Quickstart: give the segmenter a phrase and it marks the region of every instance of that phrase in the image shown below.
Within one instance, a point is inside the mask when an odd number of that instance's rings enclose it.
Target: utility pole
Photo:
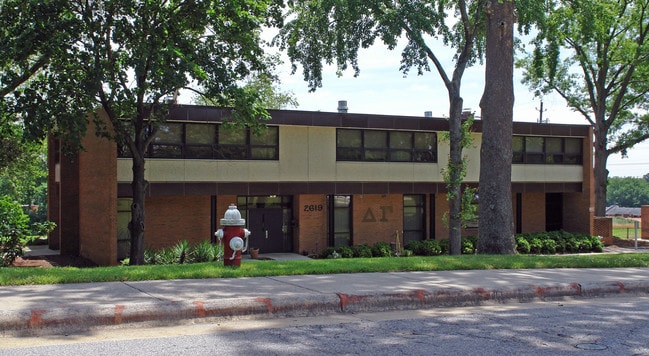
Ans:
[[[540,109],[538,108],[534,108],[539,111],[539,123],[544,123],[543,118],[543,114],[545,110],[544,109],[544,105],[543,100],[541,97],[540,105]]]

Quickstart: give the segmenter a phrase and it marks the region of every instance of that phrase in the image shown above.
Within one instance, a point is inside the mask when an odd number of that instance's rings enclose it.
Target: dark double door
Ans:
[[[283,210],[280,208],[258,208],[256,209],[250,209],[248,213],[248,225],[251,232],[249,243],[249,248],[259,248],[261,253],[269,253],[290,252],[290,242],[286,233],[286,226],[283,220]]]

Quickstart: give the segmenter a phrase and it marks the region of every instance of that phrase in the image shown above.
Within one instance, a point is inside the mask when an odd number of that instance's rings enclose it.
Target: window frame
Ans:
[[[177,126],[181,130],[180,135],[180,141],[168,142],[162,138],[160,139],[154,138],[148,147],[146,157],[148,159],[175,159],[200,160],[279,160],[279,126],[271,125],[267,125],[265,129],[276,131],[270,135],[272,142],[254,142],[254,133],[249,127],[239,128],[244,131],[244,142],[223,144],[219,142],[219,134],[224,126],[224,123],[209,123],[168,121],[161,125],[170,125]],[[214,126],[213,133],[213,138],[211,143],[194,143],[188,142],[187,125],[199,125]],[[169,147],[173,147],[178,150],[178,154],[172,155],[159,154],[156,152],[164,152],[163,149]],[[118,148],[118,158],[130,158],[130,152],[126,149],[122,148]],[[241,153],[237,156],[221,154],[224,147],[233,150],[237,150]],[[200,154],[191,153],[191,149],[201,149],[205,150]],[[268,154],[255,154],[260,150]],[[207,148],[212,152],[207,153]]]
[[[417,163],[437,163],[438,158],[437,133],[429,131],[382,130],[343,128],[337,128],[336,133],[336,161],[342,162],[346,161],[357,162],[394,162]],[[431,135],[434,142],[432,146],[426,149],[417,146],[417,139],[418,135]],[[384,134],[385,147],[379,147],[368,143],[367,136],[375,134],[377,135]],[[410,148],[404,148],[403,145],[396,145],[396,141],[392,137],[404,133],[410,134]],[[347,134],[356,133],[360,134],[360,143],[356,144],[355,143],[341,142],[341,136]],[[403,159],[405,152],[409,159]]]
[[[512,164],[539,164],[562,165],[583,165],[583,137],[547,136],[513,135],[512,142],[513,153],[512,160]],[[529,151],[528,148],[530,140],[541,140],[541,151],[537,150]],[[577,145],[579,152],[568,152],[567,147],[567,142],[571,140],[580,141]],[[560,140],[560,149],[555,149],[551,150],[548,146],[548,140]],[[515,150],[515,146],[521,146],[521,150]],[[523,142],[515,142],[518,138]]]

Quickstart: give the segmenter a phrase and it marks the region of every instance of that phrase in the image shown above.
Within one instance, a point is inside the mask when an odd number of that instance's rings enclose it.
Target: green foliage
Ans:
[[[28,224],[29,218],[23,211],[21,205],[15,202],[11,201],[9,197],[2,197],[0,200],[0,267],[9,266],[14,262],[16,258],[22,256],[24,244],[26,243],[26,234],[28,230]]]
[[[649,181],[643,178],[625,177],[613,177],[608,180],[607,191],[607,198],[606,202],[608,206],[613,205],[617,205],[623,207],[640,207],[643,205],[649,205]]]
[[[353,253],[354,257],[365,258],[370,258],[373,256],[372,253],[372,247],[367,244],[362,244],[360,245],[356,245],[352,246]]]
[[[377,242],[372,245],[372,256],[375,257],[388,257],[392,256],[392,250],[389,243],[380,241],[382,242]]]
[[[348,246],[339,246],[337,247],[327,247],[320,253],[319,258],[350,258],[354,256],[353,248]]]
[[[418,240],[413,240],[408,242],[404,245],[404,249],[411,251],[415,255],[423,255],[423,242]]]
[[[191,261],[192,257],[192,251],[190,248],[189,243],[185,240],[179,242],[171,248],[177,260],[177,263],[182,264]]]
[[[354,253],[352,248],[349,246],[340,246],[336,248],[336,249],[339,254],[341,258],[350,258],[354,257]]]
[[[442,253],[442,249],[438,241],[437,241],[433,239],[428,239],[423,241],[422,240],[420,254],[423,256],[436,256],[441,254]]]
[[[214,261],[216,258],[218,253],[217,248],[218,245],[213,245],[208,241],[203,241],[192,248],[191,256],[193,257],[193,261],[198,263],[203,262],[207,262]]]
[[[529,253],[534,254],[576,253],[593,252],[602,252],[604,246],[597,236],[593,236],[582,234],[575,234],[563,231],[553,231],[551,232],[546,232],[517,234],[515,237],[517,253],[525,254]]]
[[[15,158],[8,166],[0,169],[0,195],[10,197],[14,200],[30,207],[27,212],[30,220],[31,234],[41,236],[47,233],[50,224],[47,220],[47,160],[46,145],[41,142],[37,143],[27,143],[23,144],[24,148],[19,157]]]
[[[265,73],[256,75],[246,80],[244,86],[244,90],[258,97],[259,106],[268,109],[285,109],[298,106],[297,100],[292,92],[285,92],[280,89],[281,82],[276,76]],[[223,105],[223,103],[203,96],[199,96],[194,101],[200,105]],[[281,59],[272,57],[279,65]],[[226,106],[231,106],[235,103],[233,102]]]
[[[327,258],[332,258],[332,256],[334,253],[336,249],[333,247],[327,247],[321,251],[319,257],[322,258],[326,259]]]
[[[185,240],[177,242],[174,246],[157,251],[149,248],[144,251],[144,260],[146,265],[167,264],[185,264],[192,263],[213,262],[221,259],[223,254],[223,248],[220,244],[213,245],[208,241],[204,241],[195,245],[191,245]],[[123,261],[122,264],[126,264],[131,261]]]
[[[521,254],[529,254],[531,250],[530,244],[527,240],[527,239],[519,235],[515,237],[516,249],[517,252]]]
[[[461,239],[462,247],[462,254],[474,254],[477,247],[477,243],[478,237],[476,236],[468,236]]]
[[[596,191],[595,214],[603,216],[607,199],[606,190],[606,161],[610,154],[620,153],[624,156],[629,148],[649,137],[649,118],[646,99],[649,94],[649,62],[647,58],[649,23],[649,3],[645,1],[606,0],[576,1],[561,0],[552,2],[545,21],[539,23],[539,31],[532,43],[534,50],[516,64],[525,70],[524,81],[529,87],[540,95],[551,92],[557,93],[565,99],[568,107],[581,114],[593,127],[595,134],[594,144],[595,160],[600,162],[594,166]]]

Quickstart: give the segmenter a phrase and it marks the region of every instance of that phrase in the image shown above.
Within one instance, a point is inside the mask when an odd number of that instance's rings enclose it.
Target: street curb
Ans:
[[[628,294],[649,294],[649,282],[606,282],[608,283],[533,285],[503,289],[474,288],[470,289],[440,288],[429,290],[421,289],[390,293],[377,293],[358,295],[341,293],[331,294],[308,294],[296,296],[280,297],[234,298],[187,302],[162,302],[104,305],[81,307],[67,307],[48,309],[32,309],[9,311],[0,311],[0,329],[3,335],[42,333],[52,330],[60,330],[87,329],[99,326],[115,326],[135,323],[148,322],[159,324],[167,324],[174,321],[210,318],[234,318],[241,317],[264,318],[279,318],[369,312],[475,306],[490,304],[523,303],[537,301],[547,301],[571,298],[586,298],[609,297]]]

